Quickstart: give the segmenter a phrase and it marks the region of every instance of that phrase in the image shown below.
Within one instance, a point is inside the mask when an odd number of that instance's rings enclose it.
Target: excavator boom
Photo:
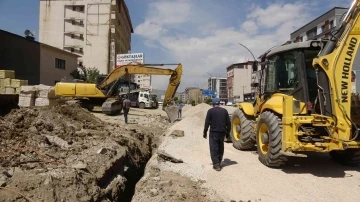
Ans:
[[[169,119],[172,124],[177,118],[177,108],[172,101],[173,98],[181,81],[182,71],[182,64],[177,64],[177,68],[175,70],[171,69],[160,68],[148,66],[145,64],[139,64],[135,65],[131,64],[129,65],[125,65],[112,71],[99,85],[98,88],[101,89],[109,85],[115,81],[123,76],[133,74],[139,74],[162,75],[171,75],[168,86],[166,91],[162,109],[166,112]],[[163,66],[165,64],[158,64],[159,66]]]

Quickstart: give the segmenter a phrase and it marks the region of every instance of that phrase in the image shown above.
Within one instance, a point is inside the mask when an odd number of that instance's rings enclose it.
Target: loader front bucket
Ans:
[[[169,122],[172,123],[176,120],[177,120],[178,114],[178,110],[177,106],[172,106],[174,105],[165,107],[164,111],[166,112],[169,119]]]

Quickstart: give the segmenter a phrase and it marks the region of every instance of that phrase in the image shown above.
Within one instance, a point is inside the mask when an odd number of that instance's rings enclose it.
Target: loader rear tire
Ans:
[[[346,149],[348,150],[338,151],[332,151],[329,153],[333,160],[338,163],[344,165],[352,166],[356,166],[360,165],[360,150],[358,149]]]
[[[280,167],[286,163],[287,159],[281,152],[282,146],[282,126],[281,119],[272,112],[267,111],[261,114],[257,126],[256,135],[257,151],[259,156],[258,158],[261,163],[268,167]]]
[[[240,150],[248,150],[254,148],[256,142],[255,138],[254,125],[254,121],[248,116],[240,109],[236,109],[233,113],[232,116],[231,125],[231,135],[230,133],[231,140],[233,144],[233,147]]]

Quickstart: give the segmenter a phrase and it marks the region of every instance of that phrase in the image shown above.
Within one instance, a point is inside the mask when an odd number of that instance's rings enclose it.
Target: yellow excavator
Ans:
[[[359,17],[360,5],[360,0],[355,0],[344,17],[342,22],[332,34],[331,39],[327,41],[319,40],[311,40],[303,42],[293,43],[279,46],[268,51],[261,56],[260,71],[256,62],[253,66],[253,71],[259,73],[259,81],[253,84],[258,90],[254,103],[246,102],[240,103],[232,115],[231,139],[235,148],[242,150],[248,150],[257,147],[259,162],[269,167],[280,167],[286,164],[289,157],[306,157],[308,152],[320,152],[329,153],[334,161],[346,165],[360,165],[360,138],[359,134],[360,122],[358,96],[352,96],[352,72],[358,65],[355,58],[359,56],[358,51],[360,39],[360,21]]]
[[[122,80],[123,82],[123,77],[130,79],[130,74],[140,74],[163,75],[170,75],[169,83],[166,91],[162,109],[166,112],[171,123],[175,121],[177,117],[177,108],[174,104],[173,99],[179,85],[180,85],[182,73],[182,64],[128,64],[115,69],[109,74],[99,83],[82,83],[58,82],[55,86],[55,96],[70,97],[80,100],[82,106],[90,109],[94,106],[102,106],[102,112],[109,115],[112,114],[116,114],[120,112],[122,108],[122,104],[119,99],[119,85]],[[152,67],[155,66],[163,66],[166,65],[177,65],[176,69]]]

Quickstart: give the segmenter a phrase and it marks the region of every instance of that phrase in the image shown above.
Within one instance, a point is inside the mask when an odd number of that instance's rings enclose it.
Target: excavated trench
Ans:
[[[125,178],[124,184],[118,186],[117,192],[111,192],[105,195],[107,199],[111,201],[124,202],[130,202],[135,192],[135,187],[137,183],[142,177],[144,173],[145,168],[148,161],[151,157],[153,153],[152,144],[152,139],[148,137],[148,143],[142,143],[147,145],[139,147],[135,144],[130,145],[127,151],[127,155],[122,158],[118,159],[113,165],[98,182],[99,187],[105,189],[117,176],[121,176]]]
[[[135,192],[135,186],[142,177],[146,166],[160,140],[160,134],[155,134],[145,128],[142,130],[128,129],[117,124],[106,123],[77,107],[60,106],[56,107],[16,109],[0,119],[0,170],[0,187],[13,189],[34,201],[70,201],[99,202],[107,201],[130,202]],[[9,190],[0,189],[0,201],[17,201],[20,196],[13,193]]]

